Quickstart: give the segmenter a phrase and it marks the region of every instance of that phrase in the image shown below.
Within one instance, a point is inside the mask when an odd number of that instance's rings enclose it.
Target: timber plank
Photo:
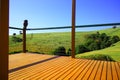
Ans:
[[[101,74],[101,80],[106,80],[107,78],[107,63],[108,62],[104,61],[102,73],[101,72],[102,76]]]
[[[94,68],[97,63],[96,59],[94,62],[95,63],[93,63],[85,74],[85,76],[81,79],[86,80],[90,77],[90,76]]]
[[[97,61],[97,63],[94,68],[88,80],[94,80],[95,77],[98,70],[99,64],[100,66],[100,61]]]
[[[111,63],[112,71],[113,80],[118,80],[117,72],[115,66],[114,62]]]
[[[24,53],[16,54],[15,55],[12,55],[9,57],[9,69],[16,68],[16,67],[19,67],[27,64],[33,63],[37,61],[43,60],[48,58],[50,58],[54,56],[48,56],[46,55],[46,56],[45,55],[41,55],[41,54],[29,54],[29,53],[24,54]],[[16,58],[17,57],[17,58]],[[16,60],[15,60],[16,59]]]
[[[91,63],[91,60],[87,60],[87,62],[83,64],[85,65],[79,69],[73,76],[71,76],[70,80],[75,80],[79,75],[86,67],[88,65]]]
[[[71,69],[70,67],[67,71],[67,68],[66,70],[59,73],[60,74],[61,74],[58,78],[57,80],[62,80],[68,75],[72,73],[70,72],[72,72],[78,67],[82,64],[83,61],[79,60],[77,60],[81,62],[77,62],[77,64],[72,67],[70,65]],[[49,79],[48,78],[48,80],[49,80]]]
[[[39,77],[46,75],[48,73],[52,73],[50,72],[56,70],[54,69],[60,66],[63,67],[61,64],[62,63],[63,65],[67,63],[63,63],[64,62],[60,59],[61,62],[57,61],[56,63],[53,63],[54,65],[49,64],[51,65],[46,65],[49,67],[45,69],[41,72],[39,70],[37,73],[30,77],[29,78],[29,79],[33,79]],[[66,58],[66,60],[67,60],[67,59]],[[64,61],[65,61],[65,60],[64,59]],[[27,79],[26,78],[26,80],[27,80]]]
[[[118,79],[119,80],[120,80],[120,63],[117,63],[116,61],[115,65],[117,73]]]
[[[15,77],[12,77],[15,78],[16,77],[16,78],[19,78],[20,77],[20,75],[31,75],[31,72],[33,74],[33,71],[36,73],[39,71],[45,70],[45,68],[47,68],[48,67],[48,65],[51,65],[51,63],[54,63],[54,62],[56,63],[57,62],[62,59],[62,58],[61,59],[58,58],[54,60],[48,61],[47,64],[46,63],[44,64],[44,63],[43,64],[39,64],[34,66],[35,66],[29,67],[16,72],[16,74],[18,74],[17,76],[16,75],[14,75]],[[15,74],[13,73],[13,74]],[[57,60],[58,60],[58,61]],[[55,64],[54,64],[55,65]],[[22,76],[21,77],[22,77]],[[27,77],[27,76],[26,76]]]
[[[50,72],[47,73],[48,75],[41,78],[40,77],[38,78],[34,78],[37,79],[41,79],[41,80],[49,76],[50,75],[56,76],[52,79],[56,80],[54,79],[58,77],[59,77],[60,73],[61,72],[65,71],[77,64],[78,60],[72,60],[72,62],[71,60],[69,64],[67,63],[66,62],[67,65],[60,67],[58,65],[57,69],[52,70],[52,72],[48,73]],[[56,74],[57,74],[58,75],[56,75]]]
[[[107,80],[112,80],[112,73],[111,62],[108,62],[107,71]]]
[[[95,77],[95,80],[100,80],[101,79],[101,75],[103,68],[103,61],[101,61],[100,66],[99,64],[98,70]]]
[[[19,71],[18,70],[18,75],[17,75],[18,77],[20,73],[22,73],[27,72],[23,70],[23,72]],[[11,77],[13,73],[14,76],[14,72],[12,73],[10,73],[10,77]],[[31,69],[27,71],[33,70]]]
[[[80,68],[84,66],[87,61],[88,60],[82,60],[81,64],[73,71],[63,79],[66,80],[67,80],[71,78],[71,76],[73,76]]]
[[[86,67],[76,79],[77,80],[82,80],[84,78],[82,77],[86,78],[84,77],[85,75],[87,72],[91,67],[91,65],[92,67],[95,62],[93,59],[90,64],[86,66]],[[88,75],[88,74],[87,73],[87,75]]]

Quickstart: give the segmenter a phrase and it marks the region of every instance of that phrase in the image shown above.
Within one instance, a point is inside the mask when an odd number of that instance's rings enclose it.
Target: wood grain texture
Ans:
[[[8,80],[8,51],[9,53],[8,49],[9,50],[8,46],[9,42],[8,44],[9,40],[8,41],[9,33],[8,29],[9,25],[9,0],[0,0],[0,80]]]
[[[9,80],[89,80],[108,80],[106,79],[113,80],[119,80],[120,78],[120,63],[116,62],[99,61],[95,60],[79,59],[74,59],[70,57],[67,57],[61,56],[41,63],[33,65],[29,67],[14,71],[15,72],[9,73]],[[11,55],[9,57],[10,61],[9,65],[11,66],[9,69],[15,68],[16,66],[15,64],[17,64],[17,67],[20,66],[27,65],[25,64],[30,64],[35,62],[45,60],[43,59],[48,59],[55,56],[48,55],[34,54],[28,54],[30,53],[25,54],[21,53],[23,54],[19,54]],[[11,65],[15,65],[15,67],[13,66]],[[19,61],[19,65],[18,63]]]

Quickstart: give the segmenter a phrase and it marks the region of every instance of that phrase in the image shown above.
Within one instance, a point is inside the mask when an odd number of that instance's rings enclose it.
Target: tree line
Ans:
[[[117,35],[113,36],[109,36],[105,33],[101,33],[101,35],[98,31],[97,33],[91,34],[86,36],[86,41],[87,39],[86,43],[79,45],[76,47],[76,54],[81,53],[87,52],[90,51],[98,50],[103,49],[109,47],[115,43],[119,41],[120,41],[120,39]]]
[[[120,41],[120,39],[117,35],[111,36],[110,36],[105,33],[101,33],[101,35],[98,31],[97,33],[87,35],[86,37],[85,35],[86,41],[84,44],[79,44],[81,45],[76,46],[76,54],[78,54],[91,51],[103,49],[108,47],[113,46],[113,44],[119,41]],[[71,55],[71,49],[68,49],[67,52],[64,46],[61,46],[57,48],[53,51],[54,56],[55,55],[63,55],[61,56],[67,55]]]

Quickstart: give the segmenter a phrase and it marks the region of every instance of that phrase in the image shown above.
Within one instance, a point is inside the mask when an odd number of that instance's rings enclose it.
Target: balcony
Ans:
[[[106,61],[94,60],[84,59],[80,59],[72,58],[69,56],[60,56],[52,55],[42,54],[30,53],[26,52],[28,53],[21,53],[17,54],[9,55],[9,80],[88,80],[86,79],[93,80],[119,80],[120,78],[120,72],[119,74],[120,68],[120,62]],[[109,24],[102,24],[92,25],[76,26],[76,28],[85,27],[109,26],[114,25],[118,25],[119,23],[114,23]],[[25,29],[28,30],[44,30],[40,28],[38,29]],[[58,27],[59,28],[72,28],[70,27]],[[57,29],[57,27],[56,28],[44,28],[47,29]],[[24,47],[28,46],[27,45],[25,46],[24,44],[23,49],[24,51]],[[10,28],[15,29],[15,28],[10,27]],[[22,34],[25,35],[27,34]],[[22,51],[22,46],[21,49]],[[115,30],[114,28],[113,30]]]
[[[75,19],[74,20],[75,15],[73,11],[73,16],[72,33],[72,50],[72,59],[71,57],[59,56],[51,55],[47,55],[31,53],[21,53],[12,55],[9,55],[9,80],[49,80],[47,79],[56,80],[56,79],[63,80],[69,80],[67,79],[75,80],[79,80],[83,79],[84,80],[88,79],[93,80],[119,80],[120,78],[120,72],[119,74],[120,68],[120,63],[118,62],[101,61],[97,60],[79,59],[74,58],[75,54],[74,52],[75,50],[75,33],[74,29],[75,29],[75,23],[74,25]],[[0,72],[0,79],[5,80],[7,80],[8,68],[7,70],[8,64],[7,66],[8,60],[8,34],[9,16],[9,0],[2,0],[0,12],[2,17],[0,19],[0,27],[1,25],[0,34],[1,50],[0,65],[1,63]],[[99,26],[105,26],[116,25],[120,25],[120,23],[116,23],[114,24],[91,25],[86,25],[90,27]],[[23,52],[25,51],[26,52],[26,41],[25,36],[26,34],[24,33],[23,36],[24,36]],[[77,26],[76,28],[79,27],[87,27],[85,26]],[[72,28],[70,27],[64,27],[67,28]],[[27,30],[32,30],[30,29],[26,29]],[[23,29],[19,29],[22,30],[23,30]],[[25,30],[24,28],[24,30],[25,33]],[[18,29],[17,27],[16,29]],[[4,5],[5,4],[7,5]]]

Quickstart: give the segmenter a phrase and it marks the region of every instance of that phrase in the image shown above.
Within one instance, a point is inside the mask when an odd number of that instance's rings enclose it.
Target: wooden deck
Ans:
[[[21,53],[21,54],[10,55],[9,58],[9,80],[120,80],[120,63],[116,62],[98,61],[94,60],[78,59],[73,59],[69,57],[62,57],[64,56],[58,57],[49,55],[33,54],[28,53],[26,54]]]

